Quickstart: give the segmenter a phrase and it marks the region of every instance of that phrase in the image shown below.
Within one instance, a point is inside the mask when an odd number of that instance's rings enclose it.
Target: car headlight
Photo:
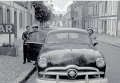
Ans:
[[[44,58],[40,58],[38,62],[38,64],[41,68],[45,68],[47,65],[47,60]]]
[[[98,58],[96,61],[97,68],[98,67],[104,67],[105,66],[105,62],[103,58]]]

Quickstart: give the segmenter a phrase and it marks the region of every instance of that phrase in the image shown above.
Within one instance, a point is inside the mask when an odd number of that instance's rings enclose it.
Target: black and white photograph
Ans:
[[[118,0],[59,0],[0,0],[0,83],[120,83],[120,1]]]

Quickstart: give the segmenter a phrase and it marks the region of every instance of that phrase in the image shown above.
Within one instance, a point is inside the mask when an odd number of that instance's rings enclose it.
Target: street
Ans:
[[[120,48],[119,48],[115,46],[104,43],[98,42],[98,45],[96,46],[98,50],[102,52],[106,59],[107,65],[107,71],[106,69],[107,73],[108,74],[106,74],[108,79],[108,83],[119,83],[120,81],[120,73],[119,69],[120,71],[120,66],[119,62],[120,58]],[[37,73],[35,72],[26,83],[35,83],[35,78]]]
[[[99,70],[105,72],[105,66],[106,64],[106,76],[108,79],[108,83],[120,83],[120,26],[120,1],[90,1],[68,0],[51,0],[29,1],[12,1],[0,1],[0,83],[16,83],[16,82],[20,83],[25,81],[27,83],[34,83],[37,75],[37,71],[34,71],[36,66],[31,63],[26,63],[25,65],[26,59],[32,61],[33,59],[35,62],[39,53],[42,56],[38,57],[39,64],[38,64],[41,68],[45,68],[56,65],[61,67],[61,65],[67,69],[67,73],[63,74],[59,71],[61,75],[66,75],[72,79],[77,77],[82,74],[77,71],[81,70],[81,65],[85,67],[86,66],[90,66],[88,69],[92,66],[96,66]],[[95,52],[94,50],[88,49],[83,48],[93,48],[90,42],[86,35],[84,35],[87,33],[93,41],[93,46],[95,46],[99,52]],[[74,69],[74,65],[80,66],[80,69]],[[45,50],[40,51],[43,44],[45,46]],[[104,65],[104,58],[100,54],[104,55],[106,63]],[[86,33],[84,34],[79,34],[78,32],[82,33]],[[98,45],[94,42],[98,41]],[[78,34],[74,34],[75,31]],[[96,77],[96,73],[95,76],[90,77]],[[86,75],[87,80],[88,75]],[[93,81],[95,83],[99,83],[97,82]],[[73,41],[73,45],[71,44]],[[54,46],[51,44],[55,44]],[[83,45],[81,46],[77,44]],[[62,50],[55,50],[60,49]],[[67,35],[66,33],[67,30]]]

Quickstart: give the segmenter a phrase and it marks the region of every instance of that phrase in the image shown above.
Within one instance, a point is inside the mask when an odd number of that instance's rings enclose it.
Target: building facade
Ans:
[[[86,4],[87,10],[85,11],[89,11],[85,13],[87,13],[86,20],[86,26],[85,24],[86,29],[89,29],[90,28],[97,32],[98,32],[98,26],[99,12],[99,2],[95,1],[90,1],[92,2],[88,2],[87,6]]]
[[[17,39],[21,38],[22,34],[25,30],[25,28],[27,25],[31,25],[34,21],[34,13],[32,12],[35,12],[31,10],[33,10],[31,4],[31,2],[25,2],[11,1],[1,1],[0,4],[0,24],[14,24],[16,26],[15,29],[16,31],[14,35],[11,35],[12,41],[16,40]],[[6,35],[2,34],[1,35],[5,37],[3,38],[8,38],[9,36],[5,34]]]
[[[87,13],[88,12],[84,10],[88,10],[86,8],[86,6],[88,2],[84,1],[74,1],[73,5],[72,3],[73,8],[72,6],[73,12],[71,18],[72,16],[72,27],[77,28],[85,29],[85,25],[86,21],[85,21]]]
[[[72,3],[69,7],[68,5],[67,12],[65,15],[67,28],[68,27],[78,28],[82,28],[85,29],[85,24],[86,20],[85,22],[86,16],[87,13],[84,12],[88,12],[84,10],[86,10],[86,4],[88,4],[84,1],[74,1],[73,4]]]
[[[98,30],[99,33],[107,34],[115,36],[117,36],[117,27],[118,29],[117,24],[118,24],[117,21],[118,23],[117,17],[118,19],[117,13],[118,5],[118,1],[101,1],[103,2],[99,2],[99,21],[98,19],[99,24],[97,25],[99,25]]]
[[[72,12],[73,10],[74,12],[74,14],[72,14],[73,19],[70,21],[74,20],[74,22],[72,22],[72,25],[75,25],[71,27],[79,27],[77,28],[82,27],[84,29],[92,28],[95,32],[102,34],[104,34],[114,36],[120,37],[120,1],[85,1],[87,2],[83,1],[74,1],[72,5],[74,5]]]
[[[67,12],[64,16],[64,20],[66,20],[62,23],[64,23],[65,27],[72,27],[72,14],[73,12],[72,5],[71,5],[67,7]]]

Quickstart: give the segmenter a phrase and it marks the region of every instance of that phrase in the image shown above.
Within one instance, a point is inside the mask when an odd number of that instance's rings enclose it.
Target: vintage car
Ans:
[[[52,30],[48,32],[44,45],[43,45],[41,50],[37,59],[37,66],[36,64],[37,72],[36,83],[108,83],[107,80],[107,78],[105,74],[106,66],[106,62],[104,57],[98,50],[97,52],[96,46],[95,48],[96,43],[93,43],[91,38],[86,30],[71,28],[62,28],[60,29]]]

